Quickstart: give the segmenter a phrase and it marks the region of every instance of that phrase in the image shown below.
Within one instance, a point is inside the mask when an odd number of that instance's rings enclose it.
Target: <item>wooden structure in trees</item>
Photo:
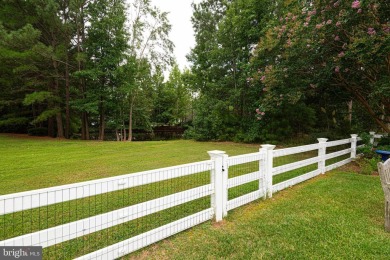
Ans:
[[[381,182],[385,197],[385,230],[390,233],[390,160],[389,158],[386,162],[382,163],[382,162],[378,163],[378,169],[381,181]]]

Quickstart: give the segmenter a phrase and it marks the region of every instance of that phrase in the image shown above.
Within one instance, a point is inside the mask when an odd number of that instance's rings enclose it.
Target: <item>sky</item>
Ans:
[[[174,53],[178,64],[181,70],[190,66],[185,56],[190,52],[191,47],[194,47],[195,43],[194,33],[191,22],[192,10],[191,4],[194,2],[199,4],[200,0],[151,0],[152,4],[158,7],[162,11],[169,13],[168,17],[172,26],[170,37],[171,41],[175,44],[175,48]]]

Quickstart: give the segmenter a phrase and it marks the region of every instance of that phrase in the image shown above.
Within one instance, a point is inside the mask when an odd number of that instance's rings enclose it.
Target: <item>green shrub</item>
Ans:
[[[359,148],[357,148],[357,154],[359,154],[363,155],[364,158],[370,159],[374,157],[377,157],[377,155],[374,150],[376,150],[370,142],[370,135],[366,133],[360,133],[359,136],[362,140],[362,144],[364,144],[364,146]]]
[[[390,150],[390,145],[388,145],[389,141],[387,138],[383,138],[379,141],[377,146],[373,146],[370,142],[370,135],[366,133],[362,133],[358,135],[361,138],[364,145],[363,147],[357,149],[357,154],[362,154],[363,158],[362,159],[357,161],[361,169],[360,172],[361,174],[370,175],[374,172],[378,171],[377,170],[377,163],[381,161],[381,157],[374,151],[379,149],[382,150]]]
[[[360,171],[359,172],[360,174],[369,175],[374,174],[372,173],[377,172],[377,163],[380,162],[380,159],[377,155],[376,157],[368,158],[362,158],[362,159],[357,161],[360,167]]]
[[[383,137],[379,140],[377,145],[377,149],[390,151],[390,137],[386,136],[388,137]]]

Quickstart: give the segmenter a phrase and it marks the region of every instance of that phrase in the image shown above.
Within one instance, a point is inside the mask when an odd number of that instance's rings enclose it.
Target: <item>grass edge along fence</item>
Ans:
[[[123,256],[161,240],[199,224],[209,220],[221,221],[231,210],[261,198],[271,198],[274,193],[351,162],[356,156],[357,142],[361,140],[357,135],[351,135],[351,138],[329,142],[324,138],[319,138],[316,144],[280,149],[275,149],[274,145],[262,145],[258,152],[230,157],[222,151],[209,151],[210,160],[107,178],[84,182],[0,196],[0,216],[12,216],[21,212],[86,198],[117,191],[197,174],[203,172],[209,172],[210,182],[204,185],[149,200],[122,208],[55,226],[5,239],[0,242],[0,246],[41,246],[45,248],[116,226],[146,216],[165,210],[169,210],[180,205],[205,197],[210,197],[210,204],[207,208],[158,227],[91,252],[86,252],[77,259],[114,259]],[[273,176],[314,164],[316,169],[273,185]],[[276,166],[273,162],[275,158],[312,151],[313,153],[317,150],[314,157]],[[258,182],[257,189],[229,200],[229,189],[252,182]],[[229,168],[235,167],[256,162],[256,168],[251,172],[229,178]],[[329,153],[326,152],[327,148],[340,146],[344,147],[348,144],[348,148]],[[333,162],[333,158],[342,157],[341,161]]]

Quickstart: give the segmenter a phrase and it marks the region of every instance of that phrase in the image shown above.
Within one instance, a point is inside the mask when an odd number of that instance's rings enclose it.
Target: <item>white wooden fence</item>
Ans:
[[[272,194],[338,167],[348,163],[356,157],[357,135],[351,135],[351,138],[329,142],[323,138],[318,139],[318,143],[309,145],[275,150],[275,145],[262,145],[259,152],[230,157],[222,151],[209,151],[210,160],[189,164],[108,178],[49,188],[0,196],[0,216],[10,216],[18,212],[81,199],[112,192],[197,174],[208,171],[210,175],[210,183],[200,186],[112,211],[48,228],[6,239],[0,242],[0,246],[41,246],[45,248],[131,221],[142,217],[205,197],[210,197],[211,202],[208,208],[156,228],[80,257],[77,259],[114,259],[125,255],[201,223],[212,219],[220,221],[233,209],[261,198],[271,198]],[[273,185],[273,176],[277,175],[313,164],[317,165],[316,169]],[[314,151],[316,156],[275,167],[273,162],[274,158],[307,152]],[[258,182],[258,189],[230,200],[228,198],[229,189],[251,182]],[[252,162],[258,163],[258,167],[253,171],[229,179],[229,169]],[[350,144],[349,148],[330,153],[326,153],[327,148]],[[326,166],[327,160],[349,154],[348,158]]]
[[[370,144],[374,146],[376,146],[378,142],[377,140],[380,139],[385,136],[388,136],[387,132],[386,134],[379,134],[372,131],[368,133],[370,134]]]

